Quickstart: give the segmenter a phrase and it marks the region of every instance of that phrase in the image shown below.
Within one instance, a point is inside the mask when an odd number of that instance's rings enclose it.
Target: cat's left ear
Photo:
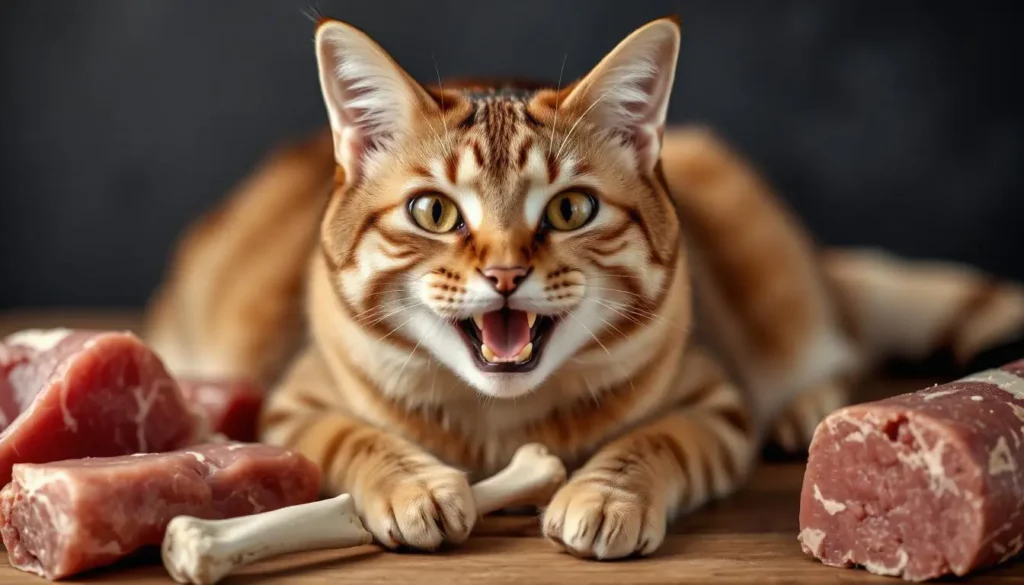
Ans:
[[[661,141],[674,79],[680,44],[680,25],[676,18],[663,18],[649,23],[630,34],[573,88],[564,105],[593,120],[603,129],[628,140],[636,146],[645,170],[652,170],[660,155]]]

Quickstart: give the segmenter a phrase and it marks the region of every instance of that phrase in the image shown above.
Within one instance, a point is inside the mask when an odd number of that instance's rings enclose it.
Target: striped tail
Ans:
[[[999,279],[961,264],[907,260],[876,250],[829,250],[823,256],[824,269],[849,317],[856,335],[872,363],[896,360],[921,363],[931,361],[960,372],[968,372],[1024,357],[1024,286]]]

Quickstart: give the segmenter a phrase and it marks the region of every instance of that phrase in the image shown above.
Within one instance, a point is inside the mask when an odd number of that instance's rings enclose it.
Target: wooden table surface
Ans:
[[[465,584],[522,583],[622,584],[627,583],[730,583],[745,584],[791,583],[813,585],[828,583],[898,583],[897,579],[873,576],[862,570],[828,568],[802,554],[796,539],[802,463],[762,463],[746,488],[729,499],[707,507],[674,523],[662,548],[650,558],[606,563],[584,561],[559,553],[538,535],[538,521],[531,517],[495,517],[482,520],[467,544],[436,554],[390,553],[373,546],[288,556],[254,565],[224,580],[223,584],[293,584],[378,583],[390,585],[416,582]],[[130,312],[106,312],[86,313],[42,311],[0,315],[0,335],[22,328],[59,326],[133,329],[138,317]],[[148,554],[67,582],[170,584],[155,554]],[[979,584],[1024,583],[1024,561],[984,572],[962,582]],[[921,381],[904,380],[873,385],[862,396],[875,396],[914,390],[925,384]],[[45,581],[11,568],[4,557],[0,562],[0,585]]]

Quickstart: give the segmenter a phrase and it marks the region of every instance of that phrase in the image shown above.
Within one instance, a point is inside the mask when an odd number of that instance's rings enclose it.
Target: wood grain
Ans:
[[[663,548],[651,558],[605,563],[579,560],[557,551],[539,536],[536,516],[500,516],[485,518],[465,545],[435,554],[390,553],[373,546],[294,555],[253,565],[222,582],[226,585],[256,584],[309,585],[348,583],[392,585],[411,582],[466,584],[525,583],[532,585],[556,583],[621,585],[625,584],[730,583],[741,584],[900,583],[896,579],[873,576],[861,570],[828,568],[801,553],[796,536],[803,463],[762,463],[745,489],[726,501],[715,503],[674,523]],[[21,328],[63,326],[98,328],[135,329],[138,322],[133,312],[67,313],[41,312],[0,315],[0,336]],[[68,583],[106,583],[171,584],[152,550],[120,564],[73,579]],[[1017,562],[961,581],[980,584],[1024,583],[1024,562]],[[861,397],[872,398],[923,388],[929,381],[900,380],[875,383],[861,390]],[[5,555],[0,561],[0,585],[45,582],[8,566]]]

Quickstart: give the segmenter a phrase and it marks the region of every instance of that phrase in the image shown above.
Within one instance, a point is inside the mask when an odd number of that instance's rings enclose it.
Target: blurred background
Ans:
[[[279,142],[304,136],[326,123],[315,72],[310,8],[353,23],[371,34],[418,79],[433,80],[435,59],[442,76],[509,75],[557,79],[564,56],[566,80],[582,75],[623,37],[647,20],[673,12],[682,16],[684,37],[670,117],[674,123],[700,123],[714,127],[757,165],[823,244],[880,246],[910,256],[968,262],[1002,276],[1024,279],[1024,65],[1024,4],[1010,1],[746,0],[615,1],[553,0],[308,1],[264,0],[6,0],[0,4],[0,307],[142,306],[157,283],[174,240],[191,218],[211,206]]]

